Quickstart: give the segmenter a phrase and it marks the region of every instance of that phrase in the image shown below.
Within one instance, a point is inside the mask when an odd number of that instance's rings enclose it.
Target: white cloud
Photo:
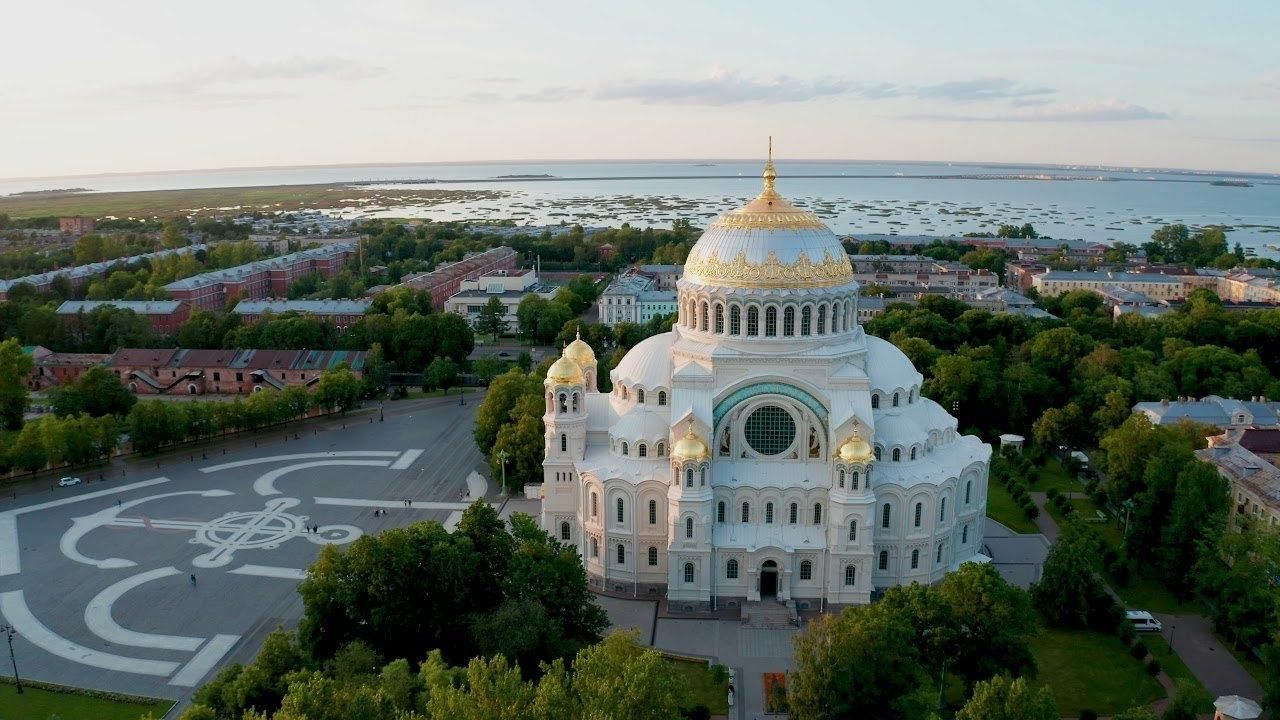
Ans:
[[[221,107],[257,103],[293,97],[286,83],[311,80],[332,81],[357,81],[376,77],[385,73],[386,69],[339,57],[311,57],[294,56],[277,60],[253,62],[233,57],[160,80],[133,84],[126,88],[126,94],[143,103],[184,103],[194,107]]]
[[[958,103],[1000,100],[1012,100],[1030,98],[1054,94],[1054,89],[1046,87],[1034,87],[1022,86],[1010,78],[998,77],[985,77],[959,81],[948,81],[932,85],[919,87],[916,91],[917,96],[926,99],[936,99]]]
[[[904,115],[900,119],[931,121],[958,122],[1064,122],[1109,122],[1159,120],[1168,120],[1171,116],[1167,113],[1154,111],[1139,105],[1113,100],[1084,103],[1058,103],[1033,106],[1011,112],[986,114],[931,113]]]

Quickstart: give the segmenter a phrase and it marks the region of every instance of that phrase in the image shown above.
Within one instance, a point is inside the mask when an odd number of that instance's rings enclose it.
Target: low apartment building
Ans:
[[[461,281],[459,291],[446,300],[445,310],[462,316],[474,327],[478,321],[482,310],[493,298],[498,298],[505,308],[504,317],[513,331],[517,326],[517,311],[520,303],[526,296],[535,295],[551,301],[559,287],[540,282],[535,270],[523,270],[496,270],[485,273],[478,277]]]
[[[107,362],[110,368],[132,392],[142,395],[248,394],[265,390],[280,390],[290,386],[312,387],[318,382],[324,371],[344,363],[358,376],[363,374],[365,351],[276,350],[240,349],[216,350],[124,348],[113,354]]]
[[[202,243],[178,248],[168,249],[100,262],[52,270],[45,272],[7,280],[0,280],[0,301],[7,300],[12,289],[21,284],[30,285],[36,292],[49,292],[55,278],[64,277],[68,280],[72,289],[77,290],[88,284],[92,279],[103,276],[115,269],[124,267],[141,261],[175,255],[183,255],[205,250],[207,246]]]
[[[290,285],[305,275],[316,272],[326,277],[335,276],[357,252],[357,243],[338,243],[331,245],[297,252],[275,258],[257,261],[226,269],[204,273],[170,283],[163,288],[171,298],[188,302],[194,308],[206,310],[222,310],[230,299],[255,299],[286,296]]]
[[[1198,458],[1213,465],[1231,486],[1230,526],[1236,529],[1242,529],[1246,518],[1259,526],[1274,528],[1280,524],[1280,468],[1273,462],[1247,447],[1243,441],[1245,434],[1238,430],[1229,430],[1221,435],[1208,438],[1208,447],[1194,452]],[[1277,429],[1269,433],[1280,433]]]
[[[401,284],[419,290],[425,290],[431,293],[433,304],[436,308],[443,308],[450,297],[458,293],[464,280],[477,278],[487,273],[502,270],[515,270],[517,254],[511,247],[500,246],[483,252],[468,255],[458,262],[442,264],[430,272],[409,277],[403,280]]]
[[[907,294],[923,292],[941,292],[950,294],[975,293],[984,289],[998,287],[999,277],[987,269],[972,269],[963,264],[937,261],[921,256],[865,255],[850,255],[850,260],[854,267],[854,279],[865,285],[875,284],[890,288],[894,293]]]
[[[246,323],[260,320],[264,314],[279,315],[285,313],[295,313],[306,316],[319,318],[341,330],[362,319],[372,305],[372,299],[342,299],[296,300],[268,299],[264,300],[244,300],[238,303],[232,311]]]
[[[90,368],[107,364],[111,354],[75,353],[57,353],[41,346],[25,348],[32,358],[33,364],[26,384],[30,390],[42,390],[74,382]]]
[[[97,308],[108,307],[131,311],[137,315],[146,318],[152,330],[159,335],[168,336],[176,335],[180,326],[189,318],[191,309],[187,302],[179,300],[151,301],[98,300],[96,301],[66,301],[59,306],[56,313],[63,325],[70,327],[87,327],[89,315]]]
[[[1215,426],[1225,430],[1235,428],[1280,429],[1280,402],[1272,401],[1265,397],[1253,397],[1247,400],[1210,395],[1198,400],[1194,398],[1179,398],[1173,401],[1167,400],[1137,403],[1133,407],[1133,412],[1145,414],[1153,425],[1165,425],[1184,420]]]
[[[1136,273],[1105,271],[1050,271],[1033,276],[1031,285],[1043,297],[1052,297],[1076,290],[1105,291],[1115,288],[1123,288],[1143,293],[1154,300],[1163,301],[1183,299],[1187,291],[1182,276],[1150,273]]]
[[[652,318],[677,312],[677,293],[675,289],[661,290],[656,288],[658,280],[653,276],[637,272],[628,272],[616,278],[604,291],[598,301],[599,322],[612,328],[623,322],[638,324],[646,323]]]

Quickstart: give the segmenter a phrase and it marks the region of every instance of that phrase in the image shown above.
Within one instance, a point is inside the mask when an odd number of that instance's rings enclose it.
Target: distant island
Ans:
[[[1209,183],[1213,186],[1230,187],[1253,187],[1253,183],[1243,180],[1216,180]]]
[[[551,179],[556,177],[552,175],[543,173],[545,174],[508,174],[495,176],[499,179]]]
[[[59,188],[57,189],[34,190],[11,193],[10,196],[56,195],[94,192],[88,188]]]

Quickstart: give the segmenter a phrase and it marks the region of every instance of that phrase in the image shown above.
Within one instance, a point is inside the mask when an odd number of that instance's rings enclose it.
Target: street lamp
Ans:
[[[505,450],[501,450],[496,453],[496,457],[500,460],[502,476],[501,495],[506,495],[505,478],[505,466],[509,457],[509,453]]]
[[[7,635],[8,645],[13,668],[16,687],[16,692],[20,694],[23,693],[23,688],[16,664],[16,657],[14,653],[13,640],[13,635],[17,632],[14,626],[6,624],[7,625],[0,625],[0,633]]]

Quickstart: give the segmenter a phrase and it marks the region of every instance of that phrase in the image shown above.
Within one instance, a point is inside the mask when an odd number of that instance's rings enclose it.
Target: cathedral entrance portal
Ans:
[[[761,567],[760,580],[760,595],[761,599],[767,598],[776,598],[778,582],[778,574],[776,561],[771,560],[766,560]]]

